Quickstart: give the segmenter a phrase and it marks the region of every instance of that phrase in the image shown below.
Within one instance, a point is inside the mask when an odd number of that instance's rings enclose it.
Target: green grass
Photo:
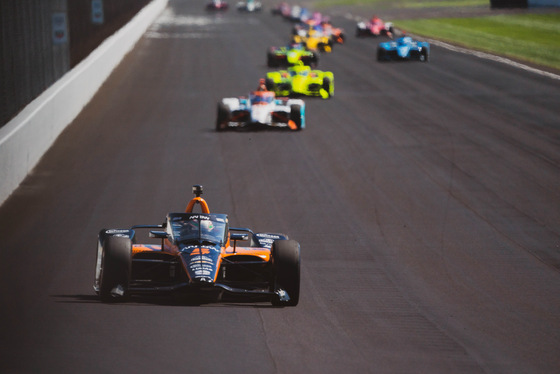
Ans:
[[[465,46],[471,48],[501,55],[560,70],[560,12],[554,12],[546,14],[501,15],[469,18],[453,18],[392,20],[397,27],[410,33]],[[368,6],[381,10],[386,9],[457,8],[467,9],[475,7],[489,7],[489,0],[315,0],[314,5],[320,8],[339,5],[354,6]]]
[[[379,9],[396,8],[430,8],[453,7],[461,7],[484,6],[489,7],[489,0],[316,0],[314,4],[318,7],[323,7],[337,5],[369,5],[378,7]]]
[[[541,65],[560,69],[560,13],[545,14],[501,15],[471,18],[451,18],[433,19],[401,20],[394,22],[397,27],[411,33],[459,44],[469,47],[527,61]]]
[[[467,7],[484,6],[489,7],[489,0],[441,0],[421,1],[405,0],[401,0],[398,6],[404,8],[431,8],[454,7]]]

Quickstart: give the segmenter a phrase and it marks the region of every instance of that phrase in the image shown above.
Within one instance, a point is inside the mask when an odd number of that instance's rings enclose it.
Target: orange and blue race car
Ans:
[[[250,298],[260,301],[269,301],[276,306],[294,306],[298,304],[300,288],[300,244],[280,233],[254,233],[251,229],[230,227],[227,214],[210,213],[207,202],[201,197],[203,191],[202,186],[196,185],[192,187],[195,196],[187,206],[185,212],[168,213],[163,224],[149,225],[135,225],[128,229],[102,229],[98,237],[97,259],[95,269],[94,290],[104,302],[123,301],[137,295],[177,293],[192,296],[204,302],[219,301],[226,295],[241,298]],[[149,237],[157,240],[160,244],[137,244],[136,230],[149,230]],[[194,212],[194,207],[199,205],[201,213]]]

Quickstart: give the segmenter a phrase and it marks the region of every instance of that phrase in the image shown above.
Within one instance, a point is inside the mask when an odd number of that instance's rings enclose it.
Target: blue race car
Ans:
[[[428,42],[422,42],[414,40],[408,36],[400,37],[396,41],[384,42],[380,43],[377,50],[377,61],[383,61],[395,59],[398,60],[410,60],[415,59],[426,63],[429,59],[430,46]]]

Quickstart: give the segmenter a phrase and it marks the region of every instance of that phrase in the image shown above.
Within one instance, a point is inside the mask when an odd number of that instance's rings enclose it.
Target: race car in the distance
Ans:
[[[300,5],[293,5],[290,9],[290,13],[287,18],[293,22],[304,22],[309,19],[312,15],[311,11],[308,8],[299,6]]]
[[[236,7],[238,11],[243,12],[258,12],[262,10],[262,4],[260,1],[252,0],[248,0],[246,1],[241,1],[237,2]]]
[[[229,6],[227,2],[222,0],[212,0],[211,2],[206,5],[206,10],[212,11],[216,11],[227,10]]]
[[[298,304],[300,285],[300,244],[283,234],[273,233],[254,233],[251,229],[229,227],[228,215],[211,213],[207,203],[202,197],[202,186],[197,185],[192,188],[195,196],[187,206],[185,212],[168,213],[163,224],[147,225],[135,225],[130,228],[104,229],[99,232],[94,283],[94,289],[103,302],[124,301],[137,295],[151,295],[177,293],[198,298],[203,302],[218,301],[226,294],[241,298],[252,297],[256,301],[268,301],[277,306],[294,306]],[[138,230],[149,230],[149,238],[155,238],[155,243],[145,244],[136,243]],[[194,207],[199,205],[201,213],[193,212]]]
[[[292,35],[296,35],[305,38],[315,33],[317,37],[327,37],[331,44],[337,43],[339,44],[343,44],[345,40],[344,30],[333,26],[329,19],[319,14],[319,16],[315,16],[306,22],[302,22],[295,25],[292,29]]]
[[[369,21],[365,22],[362,21],[357,23],[356,30],[356,37],[375,36],[392,36],[393,32],[393,27],[392,23],[388,22],[386,23],[378,17],[374,15]]]
[[[323,22],[321,25],[324,34],[328,36],[330,36],[331,39],[334,43],[343,44],[345,40],[345,34],[343,29],[341,28],[334,27],[330,22]]]
[[[301,65],[289,67],[287,70],[283,70],[272,72],[268,72],[265,81],[266,88],[280,96],[296,96],[300,95],[313,96],[318,96],[327,99],[334,95],[334,75],[331,71],[312,70],[310,66]]]
[[[399,37],[396,41],[384,42],[379,44],[377,51],[377,61],[398,60],[418,60],[426,63],[429,59],[430,51],[430,46],[428,42],[423,42],[412,39],[410,36]]]
[[[289,18],[291,10],[291,6],[287,3],[286,2],[282,2],[282,3],[276,5],[271,8],[271,14],[274,15],[279,15],[285,18]]]
[[[318,65],[319,57],[317,53],[308,49],[300,43],[293,43],[284,47],[270,47],[267,53],[267,67],[285,67],[297,64],[301,61],[305,65],[314,66]]]
[[[250,93],[249,97],[229,98],[225,98],[218,102],[216,128],[217,131],[224,131],[230,129],[254,129],[265,128],[286,129],[296,131],[301,130],[305,128],[305,104],[303,100],[299,99],[292,99],[285,97],[277,97],[273,91],[269,91],[265,85],[265,80],[261,79],[258,89]]]
[[[314,28],[306,31],[302,30],[297,34],[292,34],[292,43],[299,43],[303,44],[306,48],[312,51],[331,52],[335,43],[333,40],[332,35],[328,35],[323,32],[320,28]]]

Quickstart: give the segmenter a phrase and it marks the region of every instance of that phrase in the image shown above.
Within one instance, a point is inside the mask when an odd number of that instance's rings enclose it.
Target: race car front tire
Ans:
[[[298,242],[294,240],[275,240],[272,246],[272,259],[274,276],[273,283],[273,288],[275,292],[283,290],[288,294],[289,300],[282,300],[276,294],[271,301],[274,306],[295,306],[299,303],[300,285],[300,246]]]
[[[99,295],[103,301],[107,302],[114,301],[121,296],[125,296],[130,282],[132,249],[132,242],[130,238],[118,236],[107,236],[102,244],[102,255],[99,273]]]

